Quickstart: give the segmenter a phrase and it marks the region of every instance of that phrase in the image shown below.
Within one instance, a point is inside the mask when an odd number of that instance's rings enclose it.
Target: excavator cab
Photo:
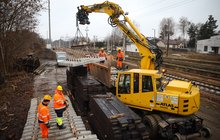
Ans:
[[[131,107],[137,108],[138,109],[142,109],[152,111],[154,108],[155,104],[156,92],[157,94],[156,80],[154,79],[157,79],[162,76],[159,74],[157,70],[145,70],[137,69],[133,69],[126,72],[124,72],[118,73],[118,79],[116,89],[116,96],[124,103]]]
[[[118,73],[118,78],[116,84],[116,94],[117,98],[127,105],[134,108],[144,110],[151,111],[155,110],[156,111],[169,112],[167,113],[177,114],[185,116],[186,115],[190,115],[198,111],[200,104],[200,100],[199,89],[190,82],[181,81],[177,80],[172,80],[170,81],[163,78],[161,73],[157,70],[130,69],[132,70]]]

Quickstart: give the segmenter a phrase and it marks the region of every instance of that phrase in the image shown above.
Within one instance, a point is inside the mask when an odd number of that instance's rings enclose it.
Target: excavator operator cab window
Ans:
[[[143,75],[142,78],[142,92],[149,92],[153,91],[152,79],[151,76],[149,76]]]
[[[130,81],[131,77],[130,74],[121,74],[119,79],[118,88],[118,93],[121,94],[129,94],[130,92]]]
[[[134,73],[134,89],[133,93],[138,93],[139,91],[139,74],[138,73]]]
[[[161,91],[162,82],[162,78],[157,78],[156,81],[156,85],[157,91]]]

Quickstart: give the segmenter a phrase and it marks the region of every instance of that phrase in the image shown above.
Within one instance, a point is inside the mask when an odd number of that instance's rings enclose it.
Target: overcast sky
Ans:
[[[218,20],[216,24],[220,26],[220,0],[134,0],[110,0],[120,5],[124,11],[129,13],[128,17],[133,21],[137,22],[140,26],[139,28],[142,34],[149,37],[153,37],[154,33],[153,29],[156,29],[156,37],[160,36],[159,35],[159,25],[161,20],[165,17],[172,17],[178,25],[179,18],[183,16],[188,18],[189,21],[196,23],[204,23],[208,19],[208,15],[213,15],[216,20]],[[89,5],[97,3],[101,3],[105,0],[51,0],[51,22],[52,40],[73,38],[76,33],[76,19],[75,15],[77,11],[77,6],[84,5]],[[91,24],[82,26],[80,24],[80,29],[84,36],[86,35],[85,29],[87,25],[89,30],[88,32],[89,37],[97,36],[99,40],[103,39],[109,34],[111,34],[112,28],[107,22],[108,16],[102,13],[90,13],[89,17]],[[45,10],[40,13],[39,20],[39,25],[36,31],[44,38],[48,38],[48,12]],[[220,27],[217,28],[220,30]]]

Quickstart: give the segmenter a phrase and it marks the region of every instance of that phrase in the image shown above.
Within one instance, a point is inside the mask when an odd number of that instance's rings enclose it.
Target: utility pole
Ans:
[[[48,0],[48,12],[49,26],[49,44],[51,44],[51,25],[50,12],[50,0]]]
[[[123,36],[123,44],[124,56],[125,56],[126,52],[126,36],[127,35],[123,34],[124,38]],[[125,57],[124,58],[125,61]]]
[[[113,33],[111,36],[111,53],[113,50]]]
[[[59,40],[59,49],[61,46],[61,37]]]
[[[168,31],[168,35],[167,46],[167,54],[166,55],[168,56],[169,45],[170,33]]]
[[[111,51],[109,39],[107,39],[107,50],[110,51]]]
[[[152,30],[154,31],[154,42],[156,46],[155,34],[156,30],[156,29],[153,28]]]
[[[168,25],[166,23],[165,27],[165,31],[168,37],[167,38],[167,45],[166,56],[168,56],[169,46],[170,33]]]
[[[89,41],[88,38],[88,30],[89,32],[88,25],[85,30],[86,32],[86,39],[87,45]]]
[[[126,50],[126,36],[124,32],[123,35],[123,44],[124,56],[125,56]],[[126,21],[124,21],[125,27],[126,25]],[[125,61],[125,57],[124,58]],[[127,13],[126,14],[127,16]]]
[[[95,53],[96,41],[96,36],[95,35],[93,36],[94,40],[94,45],[93,43],[94,47],[94,51]]]
[[[69,38],[69,48],[71,48],[71,38]]]
[[[115,34],[113,34],[113,41],[112,45],[114,50],[116,50],[115,43]]]

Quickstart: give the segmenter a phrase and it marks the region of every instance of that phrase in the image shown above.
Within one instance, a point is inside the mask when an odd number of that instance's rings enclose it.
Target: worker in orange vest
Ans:
[[[50,102],[51,98],[51,96],[49,95],[45,95],[42,102],[39,104],[38,109],[38,122],[42,133],[42,137],[43,139],[47,139],[48,137],[48,130],[50,127],[50,125],[49,120],[51,119],[49,107],[48,106]]]
[[[124,65],[122,63],[124,58],[124,54],[121,50],[121,48],[118,48],[117,59],[116,57],[117,63],[117,67],[118,69],[122,69],[122,65]]]
[[[62,92],[63,89],[62,86],[58,85],[56,91],[55,89],[54,102],[54,106],[55,112],[57,116],[56,120],[58,128],[60,129],[64,129],[66,128],[63,123],[62,119],[63,115],[64,110],[65,111],[68,106],[68,102],[65,97],[63,93]]]
[[[107,55],[104,50],[104,48],[101,48],[99,52],[99,57],[105,57],[106,61],[107,60]],[[100,63],[104,63],[105,61],[100,61]]]

